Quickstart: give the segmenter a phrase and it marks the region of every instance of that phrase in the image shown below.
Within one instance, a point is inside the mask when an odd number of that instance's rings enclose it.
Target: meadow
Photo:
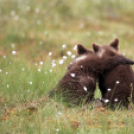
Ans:
[[[92,43],[106,44],[115,38],[119,38],[120,42],[120,53],[133,60],[134,60],[134,1],[132,0],[76,0],[29,0],[0,0],[0,134],[60,134],[134,134],[134,112],[133,108],[127,109],[118,109],[114,110],[102,108],[92,109],[87,105],[68,108],[61,100],[57,101],[51,98],[46,97],[49,91],[56,86],[57,82],[59,81],[66,71],[66,68],[73,59],[76,52],[73,48],[78,44],[82,44],[86,47],[92,49]],[[101,96],[98,87],[95,94],[96,99]]]

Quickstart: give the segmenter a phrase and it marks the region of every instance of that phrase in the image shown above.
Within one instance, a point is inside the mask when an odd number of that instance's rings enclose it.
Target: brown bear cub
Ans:
[[[105,104],[109,104],[112,106],[117,105],[121,106],[120,105],[128,106],[128,103],[131,96],[131,95],[133,96],[132,98],[134,102],[134,92],[132,95],[132,89],[134,89],[134,74],[132,69],[130,65],[126,65],[126,66],[120,64],[120,65],[117,66],[113,68],[110,69],[112,70],[104,70],[103,73],[99,74],[99,86],[102,96],[102,100]],[[109,44],[110,45],[105,45],[101,46],[96,44],[93,44],[93,48],[95,53],[101,58],[104,60],[105,60],[111,57],[119,56],[119,41],[120,40],[116,39]],[[111,63],[112,65],[112,62]]]
[[[68,68],[69,69],[58,83],[55,89],[54,89],[49,92],[49,96],[53,96],[58,94],[57,93],[63,94],[61,95],[64,97],[66,97],[67,101],[68,101],[73,104],[85,103],[89,102],[94,99],[94,94],[96,87],[96,81],[98,77],[98,74],[102,73],[102,75],[105,71],[109,71],[119,64],[124,64],[122,65],[129,64],[134,64],[134,62],[128,59],[123,56],[119,55],[112,57],[110,57],[103,59],[98,56],[92,51],[83,47],[82,45],[77,45],[77,56],[76,58]]]

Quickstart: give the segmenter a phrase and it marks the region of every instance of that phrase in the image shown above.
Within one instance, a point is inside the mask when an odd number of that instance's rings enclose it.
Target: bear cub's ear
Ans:
[[[119,51],[119,38],[118,40],[117,38],[113,40],[109,45],[115,49],[115,50]]]
[[[79,54],[83,54],[89,51],[87,50],[89,49],[87,49],[80,44],[78,44],[77,47],[77,53]]]
[[[95,44],[92,44],[92,45],[94,52],[98,52],[99,51],[101,46],[97,44],[93,43]]]

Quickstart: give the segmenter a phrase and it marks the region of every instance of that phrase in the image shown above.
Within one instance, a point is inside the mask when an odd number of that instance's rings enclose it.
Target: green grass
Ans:
[[[106,44],[116,37],[120,39],[120,53],[123,54],[125,53],[128,58],[134,59],[133,51],[134,49],[134,15],[133,0],[85,0],[73,0],[55,0],[51,1],[47,0],[0,0],[0,69],[2,70],[0,73],[0,134],[53,134],[57,133],[62,134],[89,134],[133,134],[134,132],[134,115],[133,110],[119,109],[114,111],[105,109],[92,109],[88,106],[83,105],[78,107],[70,108],[66,107],[61,101],[57,102],[55,100],[45,97],[50,90],[55,87],[57,82],[59,81],[66,71],[66,67],[72,59],[71,57],[65,60],[64,65],[59,65],[59,60],[61,60],[63,55],[67,55],[66,52],[71,50],[74,55],[75,53],[73,47],[78,44],[82,44],[88,48],[92,48],[92,43]],[[57,65],[53,68],[50,64],[54,59]],[[95,96],[100,97],[99,89],[97,89]],[[66,43],[66,48],[63,50],[61,46]],[[16,51],[17,55],[12,55],[12,51]],[[44,65],[40,65],[40,61],[43,61]],[[47,55],[52,51],[52,56]]]

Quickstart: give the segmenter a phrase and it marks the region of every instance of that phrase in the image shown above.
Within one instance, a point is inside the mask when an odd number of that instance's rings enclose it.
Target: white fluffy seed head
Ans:
[[[29,84],[32,85],[32,82],[30,80]]]
[[[5,73],[8,74],[8,72]]]
[[[111,89],[110,88],[107,89],[110,93]]]
[[[119,84],[121,82],[117,81],[116,80],[116,84]]]
[[[118,100],[118,98],[116,98],[115,97],[114,102],[117,102]]]
[[[7,88],[9,88],[9,85],[7,85]]]
[[[63,115],[63,113],[59,111],[58,114],[59,115]]]
[[[81,65],[80,68],[83,68],[83,65]]]
[[[52,54],[52,52],[49,52],[49,56],[53,55]]]
[[[87,87],[85,86],[83,87],[84,91],[87,91]]]
[[[107,99],[105,99],[104,102],[107,103],[110,101]]]
[[[67,59],[67,56],[63,56],[63,59]]]
[[[63,44],[62,47],[63,49],[66,48],[66,44]]]
[[[24,69],[26,68],[22,68],[22,71],[26,70]]]
[[[15,46],[15,44],[11,44],[11,47],[14,48]]]
[[[43,61],[40,61],[39,64],[42,65],[43,65]]]
[[[3,58],[7,58],[6,57],[4,54]]]
[[[75,77],[75,73],[73,73],[69,74],[73,77]]]
[[[56,132],[59,132],[59,129],[57,127]]]
[[[71,57],[72,59],[75,58],[75,55],[72,55]]]
[[[12,51],[12,54],[15,55],[16,55],[16,51]]]
[[[52,67],[55,67],[56,65],[56,63],[52,63]]]
[[[63,64],[64,60],[63,62],[63,58],[62,60],[59,60],[59,63],[60,65]]]
[[[41,69],[38,69],[38,72],[41,72]]]
[[[71,51],[67,51],[67,55],[70,56],[71,56],[72,52]]]
[[[73,50],[77,50],[77,45],[75,45],[73,49]]]

